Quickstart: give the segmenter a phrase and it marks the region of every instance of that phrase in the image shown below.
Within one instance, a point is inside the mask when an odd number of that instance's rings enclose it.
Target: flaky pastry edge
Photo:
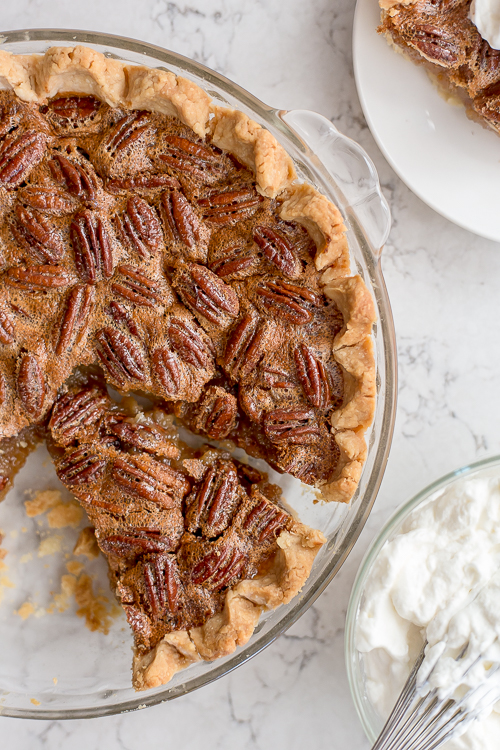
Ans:
[[[269,571],[252,579],[244,579],[227,592],[223,610],[208,620],[203,626],[189,630],[177,631],[167,635],[147,654],[135,654],[133,662],[133,686],[138,691],[155,688],[168,683],[176,673],[196,662],[210,661],[230,655],[237,647],[245,645],[252,635],[262,613],[275,609],[282,604],[287,604],[299,593],[308,577],[316,556],[326,540],[323,534],[298,522],[294,522],[290,530],[283,531],[277,538],[278,550]]]
[[[375,315],[372,298],[360,276],[350,276],[350,260],[346,229],[341,212],[334,204],[311,185],[295,183],[296,175],[292,160],[273,135],[242,112],[213,104],[209,96],[195,83],[166,71],[120,62],[84,46],[52,47],[43,55],[19,55],[0,50],[0,84],[9,87],[24,101],[43,103],[54,96],[73,93],[93,95],[112,106],[145,110],[176,116],[202,138],[208,136],[215,145],[232,153],[255,174],[258,189],[261,194],[281,201],[280,217],[286,221],[296,221],[304,226],[316,244],[315,266],[322,273],[321,280],[326,295],[335,300],[347,322],[333,344],[334,357],[343,369],[346,387],[343,406],[332,415],[332,428],[340,453],[338,476],[321,490],[324,500],[346,502],[351,498],[356,488],[366,456],[365,431],[372,421],[375,409],[375,364],[370,336]],[[388,4],[393,0],[380,0]]]
[[[84,46],[52,47],[43,54],[19,55],[0,50],[0,85],[12,89],[19,98],[27,102],[43,103],[59,94],[84,94],[96,96],[111,106],[129,109],[142,109],[163,114],[176,116],[202,139],[210,132],[215,144],[230,142],[231,147],[221,146],[231,151],[247,166],[255,172],[258,189],[263,195],[274,197],[297,178],[292,160],[272,134],[240,112],[215,106],[208,94],[192,81],[164,70],[120,62]]]

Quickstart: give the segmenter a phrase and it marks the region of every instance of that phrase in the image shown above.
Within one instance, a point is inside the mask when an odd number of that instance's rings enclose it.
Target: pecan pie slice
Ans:
[[[492,48],[469,18],[471,0],[378,0],[382,11],[381,25],[378,30],[385,35],[389,43],[402,51],[404,55],[416,63],[424,66],[438,86],[462,100],[469,117],[500,133],[500,51]]]
[[[135,638],[134,685],[139,690],[165,683],[182,667],[200,659],[210,660],[228,654],[248,640],[263,610],[291,600],[305,582],[315,556],[325,539],[321,533],[299,524],[279,502],[281,491],[255,469],[233,460],[228,453],[207,446],[195,452],[180,441],[172,419],[160,406],[146,413],[135,404],[134,413],[111,400],[101,377],[91,373],[83,383],[81,377],[57,398],[48,425],[48,445],[59,477],[80,501],[94,527],[97,541],[109,564],[111,583],[124,609]]]
[[[238,463],[219,448],[206,448],[197,455],[181,444],[172,426],[174,415],[189,429],[227,448],[234,445],[321,490],[324,500],[349,501],[355,492],[366,455],[365,433],[374,416],[375,369],[371,331],[375,317],[373,302],[360,276],[351,274],[346,228],[338,208],[310,185],[298,183],[292,160],[269,132],[242,113],[216,106],[198,86],[169,72],[121,63],[84,47],[50,49],[45,55],[15,56],[0,50],[0,76],[12,89],[0,91],[0,432],[5,441],[48,427],[50,447],[59,477],[86,508],[136,639],[135,684],[139,689],[165,683],[177,670],[194,661],[227,654],[248,640],[262,611],[289,601],[304,583],[324,536],[296,522],[279,503],[279,494],[260,473]],[[138,392],[157,404],[150,414],[132,414],[109,398],[104,383],[122,394]]]

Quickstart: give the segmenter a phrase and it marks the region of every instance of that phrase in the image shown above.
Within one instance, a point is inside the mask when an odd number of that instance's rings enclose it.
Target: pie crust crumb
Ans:
[[[99,556],[99,550],[95,536],[94,529],[91,527],[86,527],[81,530],[72,553],[75,555],[84,555],[89,559],[93,559]]]
[[[35,517],[44,513],[60,504],[62,500],[60,490],[45,490],[36,492],[32,499],[24,502],[26,513],[28,517]]]

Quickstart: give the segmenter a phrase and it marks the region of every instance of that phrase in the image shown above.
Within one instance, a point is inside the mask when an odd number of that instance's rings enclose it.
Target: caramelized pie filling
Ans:
[[[292,527],[293,519],[280,504],[281,489],[267,482],[267,477],[256,469],[232,459],[228,453],[208,446],[196,451],[180,441],[171,416],[158,406],[147,412],[139,410],[132,417],[130,406],[117,404],[109,397],[103,378],[95,373],[88,373],[85,380],[81,373],[57,400],[48,425],[49,447],[59,477],[83,505],[95,530],[97,541],[109,564],[111,582],[133,629],[138,651],[150,651],[166,633],[200,627],[222,609],[227,591],[240,580],[254,578],[277,552],[276,540],[282,531]]]
[[[143,111],[121,111],[87,96],[60,97],[40,106],[22,103],[10,92],[0,92],[0,201],[3,262],[0,296],[0,336],[6,356],[0,359],[2,386],[0,421],[3,435],[16,434],[25,424],[46,420],[58,390],[77,365],[99,364],[107,382],[122,392],[142,390],[164,399],[189,428],[214,440],[229,438],[253,455],[266,457],[273,466],[312,484],[325,484],[335,473],[339,452],[331,431],[330,416],[343,403],[343,372],[332,353],[332,343],[345,324],[336,303],[324,297],[314,263],[316,245],[302,225],[278,217],[283,200],[264,197],[257,192],[254,175],[231,155],[200,139],[176,118]]]

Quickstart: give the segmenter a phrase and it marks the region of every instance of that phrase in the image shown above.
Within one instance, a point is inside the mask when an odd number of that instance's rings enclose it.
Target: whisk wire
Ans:
[[[460,699],[449,696],[440,696],[438,690],[430,687],[429,679],[437,663],[432,668],[421,684],[417,686],[418,672],[424,660],[427,643],[425,643],[389,717],[371,750],[436,750],[455,733],[458,728],[467,726],[481,714],[484,709],[499,699],[498,691],[489,688],[483,684],[468,689]],[[463,680],[483,657],[479,656],[460,674]],[[455,658],[459,664],[467,655],[468,643]],[[481,708],[478,701],[471,709],[471,698],[481,696]],[[499,669],[497,664],[488,674],[486,679],[490,678]]]

